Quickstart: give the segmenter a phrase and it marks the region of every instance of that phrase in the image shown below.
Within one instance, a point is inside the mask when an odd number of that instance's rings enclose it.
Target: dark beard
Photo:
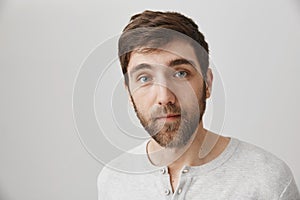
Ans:
[[[161,146],[167,148],[181,148],[188,144],[193,135],[202,119],[206,106],[205,87],[204,83],[204,87],[201,98],[198,97],[198,104],[191,107],[189,111],[185,110],[181,110],[179,106],[170,103],[163,106],[156,107],[151,113],[151,116],[149,120],[146,119],[142,113],[138,110],[136,105],[131,94],[130,94],[134,109],[141,123],[145,129],[154,140]],[[159,123],[156,118],[158,116],[166,115],[168,114],[180,114],[180,118],[174,122]]]

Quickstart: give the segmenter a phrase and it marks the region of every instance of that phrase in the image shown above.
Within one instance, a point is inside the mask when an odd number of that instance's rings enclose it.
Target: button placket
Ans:
[[[163,167],[158,170],[158,175],[160,176],[159,180],[160,178],[160,184],[159,184],[161,187],[162,191],[162,195],[166,197],[163,199],[170,200],[171,200],[172,196],[173,192],[172,194],[172,189],[170,189],[171,187],[169,184],[169,178],[168,169],[167,167]]]
[[[171,193],[169,189],[165,189],[164,194],[167,196]]]
[[[182,190],[180,187],[177,192],[179,194],[181,194]]]
[[[166,173],[166,169],[165,168],[161,168],[160,171],[161,174],[165,174]]]
[[[176,192],[177,197],[176,200],[184,200],[186,196],[186,192],[187,192],[191,183],[192,178],[188,176],[183,176],[182,181],[178,187],[178,188]]]
[[[185,194],[185,192],[183,188],[185,188],[187,183],[189,183],[189,179],[188,176],[186,176],[190,171],[191,170],[187,167],[186,167],[182,169],[181,174],[180,182],[179,183],[178,188],[175,194],[177,195],[178,200],[184,198]]]

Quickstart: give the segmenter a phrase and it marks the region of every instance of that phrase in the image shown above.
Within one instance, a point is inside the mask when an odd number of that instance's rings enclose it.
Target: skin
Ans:
[[[205,99],[209,98],[211,92],[213,77],[211,70],[207,70],[207,81],[203,80],[197,58],[191,45],[183,41],[173,41],[163,47],[163,50],[148,52],[132,52],[128,66],[129,84],[127,87],[132,103],[142,124],[152,137],[147,146],[148,157],[153,164],[159,166],[168,166],[169,170],[171,184],[174,191],[178,183],[179,172],[184,165],[191,166],[198,166],[206,163],[212,160],[222,153],[230,139],[213,133],[205,129],[201,120],[205,110]],[[199,153],[205,138],[217,138],[217,142],[212,144],[209,152],[207,152],[205,157],[200,157]],[[184,59],[190,62],[172,62]]]

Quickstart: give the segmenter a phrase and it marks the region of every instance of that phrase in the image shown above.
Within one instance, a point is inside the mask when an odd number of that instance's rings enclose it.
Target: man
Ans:
[[[125,28],[119,40],[119,57],[125,80],[125,85],[139,120],[151,137],[140,146],[114,160],[103,168],[98,178],[98,184],[99,200],[106,199],[208,199],[300,199],[299,193],[291,171],[285,163],[273,155],[257,147],[234,138],[224,137],[207,130],[203,127],[202,117],[205,111],[206,99],[210,97],[213,79],[213,74],[209,67],[208,46],[203,35],[193,21],[179,13],[146,11],[133,16],[130,22]]]

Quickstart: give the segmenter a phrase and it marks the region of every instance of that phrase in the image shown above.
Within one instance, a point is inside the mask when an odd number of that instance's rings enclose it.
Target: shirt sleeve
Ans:
[[[298,190],[297,186],[293,177],[292,177],[288,184],[284,189],[280,196],[279,200],[300,200],[299,190]]]

